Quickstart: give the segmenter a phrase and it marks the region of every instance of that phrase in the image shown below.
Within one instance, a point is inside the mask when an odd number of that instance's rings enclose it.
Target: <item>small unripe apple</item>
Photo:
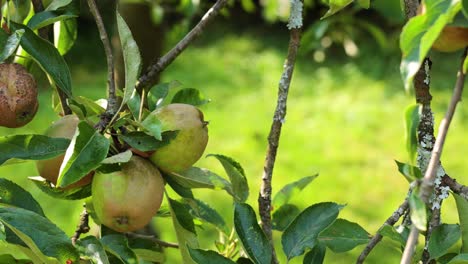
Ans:
[[[36,82],[32,75],[28,73],[22,65],[14,63],[2,63],[0,66],[0,126],[15,128],[23,126],[31,121],[37,112],[38,106],[38,101],[37,96],[38,94]]]
[[[45,135],[54,138],[64,138],[71,139],[74,135],[78,125],[79,121],[78,117],[74,115],[66,115],[60,119],[55,122],[46,130]],[[45,160],[40,160],[36,162],[36,165],[39,175],[44,178],[56,185],[62,163],[64,159],[65,154],[62,154],[53,158]],[[63,189],[70,189],[79,187],[84,186],[91,183],[93,172],[92,172],[77,182],[70,185]]]
[[[101,223],[114,230],[120,232],[128,232],[140,229],[149,223],[160,207],[162,202],[164,190],[164,181],[158,169],[152,163],[145,159],[137,156],[133,156],[130,161],[122,165],[121,170],[109,173],[96,172],[92,185],[92,201],[95,213]]]
[[[149,115],[155,115],[161,123],[163,131],[174,130],[178,130],[177,136],[168,143],[160,148],[156,149],[154,153],[150,156],[150,160],[161,170],[167,172],[181,172],[186,170],[191,167],[194,163],[200,159],[206,147],[208,140],[208,133],[207,122],[204,121],[203,113],[197,108],[191,105],[185,104],[177,104],[171,104],[155,110]]]

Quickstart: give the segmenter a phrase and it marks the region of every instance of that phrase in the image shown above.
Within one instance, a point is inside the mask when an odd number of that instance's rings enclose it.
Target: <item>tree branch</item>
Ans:
[[[134,233],[126,233],[127,236],[133,238],[140,238],[148,240],[163,247],[175,248],[179,248],[179,245],[176,243],[169,242],[163,241],[159,239],[152,235],[146,235]]]
[[[55,86],[61,105],[63,114],[66,115],[72,114],[72,112],[67,102],[67,96],[56,84]],[[47,26],[43,27],[38,30],[39,36],[48,41],[49,41],[49,33],[51,28],[51,24]],[[35,13],[38,13],[44,11],[44,7],[42,1],[43,0],[32,0],[32,2],[33,8]]]
[[[427,204],[433,191],[436,177],[437,168],[440,167],[440,159],[447,133],[457,105],[461,99],[464,83],[465,75],[463,72],[463,63],[467,55],[467,47],[462,57],[461,64],[453,94],[445,116],[440,123],[439,130],[434,146],[427,170],[426,171],[420,186],[420,198]],[[410,263],[414,251],[414,247],[417,241],[419,230],[413,225],[410,235],[407,242],[401,263]],[[444,175],[438,175],[441,177]]]
[[[162,57],[155,63],[149,66],[144,74],[138,79],[136,86],[137,91],[140,91],[145,88],[154,85],[156,81],[158,74],[161,72],[177,58],[188,46],[191,43],[200,35],[206,27],[227,3],[229,0],[217,0],[217,2],[208,10],[195,27],[166,54]]]
[[[101,116],[101,120],[97,126],[98,130],[103,131],[109,122],[113,115],[117,112],[119,107],[116,95],[115,87],[114,70],[114,63],[110,41],[107,33],[101,16],[96,4],[95,0],[87,0],[90,10],[96,22],[100,37],[103,44],[106,57],[108,73],[107,75],[108,95],[108,100],[106,112]]]
[[[362,264],[367,257],[376,245],[381,241],[382,237],[382,236],[379,232],[386,226],[392,226],[406,213],[409,208],[408,198],[407,198],[388,219],[387,219],[382,227],[380,227],[375,236],[371,239],[358,258],[356,263],[358,264]]]
[[[84,204],[84,209],[82,213],[80,215],[80,221],[74,234],[71,239],[74,246],[81,234],[83,234],[89,232],[90,229],[89,224],[89,215],[85,206]]]
[[[291,13],[288,25],[290,29],[290,38],[287,57],[283,67],[283,72],[280,79],[279,84],[277,103],[268,139],[268,147],[265,161],[261,187],[258,198],[259,208],[259,212],[261,220],[261,225],[272,246],[273,254],[273,263],[278,263],[273,245],[271,215],[272,175],[276,158],[282,126],[285,121],[288,94],[294,68],[297,53],[300,43],[301,38],[302,16],[302,1],[295,0],[291,2]]]
[[[448,175],[447,174],[442,177],[442,186],[444,186],[448,187],[455,193],[461,196],[466,200],[468,200],[468,186],[463,185],[458,183],[455,179],[453,179]]]

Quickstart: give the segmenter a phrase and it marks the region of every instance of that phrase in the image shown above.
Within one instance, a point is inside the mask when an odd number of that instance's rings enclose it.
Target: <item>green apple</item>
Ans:
[[[164,190],[164,181],[158,169],[152,163],[145,159],[137,156],[133,156],[130,161],[122,165],[121,170],[109,173],[96,172],[92,185],[92,202],[95,214],[101,223],[114,230],[120,232],[128,232],[140,229],[149,223],[160,207],[162,202]]]
[[[78,117],[74,115],[66,115],[60,119],[55,122],[46,130],[45,135],[50,137],[57,138],[64,138],[71,139],[74,135],[78,125],[79,121]],[[56,185],[62,163],[64,159],[65,154],[62,154],[53,158],[45,160],[40,160],[36,162],[36,167],[40,176],[46,179]],[[79,187],[84,186],[91,183],[93,172],[92,172],[77,182],[70,185],[62,189],[70,189]]]
[[[159,148],[150,156],[150,160],[161,170],[165,172],[181,172],[186,170],[191,167],[194,163],[200,159],[206,147],[208,140],[208,133],[207,122],[204,121],[203,113],[197,108],[191,105],[174,103],[155,110],[149,115],[155,115],[161,123],[163,131],[179,130],[177,136],[166,145]]]

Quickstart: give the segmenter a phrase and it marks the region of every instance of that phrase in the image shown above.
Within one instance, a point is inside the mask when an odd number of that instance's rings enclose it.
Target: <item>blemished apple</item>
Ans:
[[[175,103],[163,107],[155,110],[149,115],[155,115],[162,124],[163,131],[172,130],[179,130],[177,136],[168,143],[160,148],[156,149],[154,153],[150,156],[150,160],[161,170],[165,172],[181,172],[186,170],[191,167],[194,163],[198,161],[203,154],[208,142],[208,133],[207,122],[205,122],[203,114],[199,109],[192,105]]]
[[[129,162],[122,164],[121,170],[109,173],[96,172],[92,185],[92,201],[95,213],[101,223],[114,230],[120,232],[128,232],[140,229],[149,223],[160,207],[163,199],[164,189],[164,181],[158,169],[150,161],[134,155]]]
[[[15,63],[0,63],[0,126],[4,126],[10,128],[15,128],[23,126],[30,122],[36,114],[39,105],[37,97],[38,93],[36,81],[32,75],[28,73],[26,69],[22,65]]]

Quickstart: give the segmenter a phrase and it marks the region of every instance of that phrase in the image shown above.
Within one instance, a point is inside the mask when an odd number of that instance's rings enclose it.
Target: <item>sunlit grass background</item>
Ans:
[[[400,53],[384,53],[370,41],[360,43],[360,55],[353,59],[345,56],[339,47],[330,50],[324,63],[316,63],[310,54],[301,53],[294,74],[289,96],[287,117],[283,128],[279,150],[274,172],[273,191],[279,190],[284,184],[318,173],[319,177],[292,201],[303,209],[317,202],[332,201],[346,205],[339,216],[362,225],[372,235],[404,199],[409,185],[398,173],[394,160],[407,161],[403,116],[406,107],[414,102],[413,96],[405,93],[399,74]],[[262,30],[232,31],[213,28],[178,58],[164,73],[163,81],[178,80],[185,87],[199,88],[212,102],[202,107],[209,124],[210,139],[206,152],[224,154],[239,161],[245,169],[250,185],[249,203],[256,209],[259,188],[267,144],[267,138],[276,102],[277,88],[287,48],[287,30],[272,33]],[[19,184],[32,193],[43,207],[45,214],[69,235],[73,234],[84,201],[57,201],[40,192],[27,178],[37,173],[33,162],[0,167],[0,175]],[[84,51],[90,49],[89,43],[83,42],[76,47],[67,59],[71,66],[75,94],[98,99],[105,96],[106,75],[100,44],[94,45],[91,55],[83,55]],[[467,165],[463,158],[468,145],[465,134],[468,111],[462,101],[449,133],[442,159],[448,173],[466,184]],[[454,82],[458,56],[433,55],[433,105],[437,122],[442,117],[447,105]],[[0,128],[0,135],[27,133],[42,133],[51,122],[57,119],[50,106],[50,90],[42,89],[40,96],[40,108],[35,119],[25,127],[17,129]],[[221,212],[227,222],[232,223],[232,200],[224,191],[195,190],[195,195]],[[368,263],[397,263],[402,253],[396,245],[384,240],[369,257]],[[326,263],[354,263],[363,246],[348,253],[336,255],[327,250]],[[164,240],[175,241],[175,234],[170,219],[158,219],[153,221]],[[211,226],[198,229],[202,247],[213,249],[217,233]],[[443,220],[450,223],[458,222],[453,201],[450,197],[445,204]],[[206,158],[197,163],[224,176],[222,168],[214,158]],[[181,263],[177,250],[169,249],[167,263]],[[278,251],[282,252],[279,232],[274,232]],[[303,263],[298,257],[289,263]],[[280,253],[281,263],[286,261]]]

